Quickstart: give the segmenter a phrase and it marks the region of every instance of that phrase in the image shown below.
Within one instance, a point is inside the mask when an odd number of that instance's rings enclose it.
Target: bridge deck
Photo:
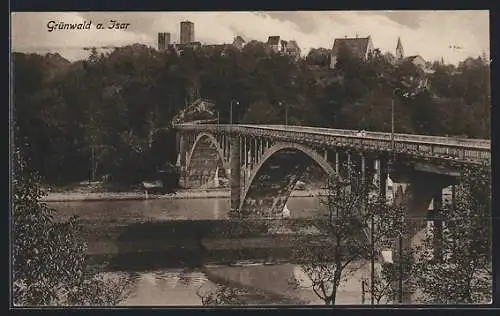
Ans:
[[[392,150],[391,133],[377,132],[366,132],[359,136],[359,131],[300,126],[268,125],[260,125],[198,124],[187,123],[174,126],[181,130],[186,130],[243,134],[249,136],[274,137],[281,140],[296,141],[307,141],[329,145],[353,146],[385,151]],[[418,156],[425,156],[443,159],[459,160],[470,163],[491,163],[491,140],[420,135],[394,133],[394,152],[411,154]]]

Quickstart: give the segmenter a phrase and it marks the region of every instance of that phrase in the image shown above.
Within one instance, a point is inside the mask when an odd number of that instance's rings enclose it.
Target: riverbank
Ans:
[[[183,189],[171,194],[146,194],[146,192],[80,192],[76,191],[60,192],[48,192],[48,194],[41,199],[45,202],[58,202],[81,201],[100,201],[123,200],[170,199],[193,199],[198,198],[202,199],[213,198],[230,198],[230,191],[228,187],[227,189]],[[292,192],[292,197],[307,197],[320,196],[325,194],[324,190],[318,189],[313,190],[304,190]]]

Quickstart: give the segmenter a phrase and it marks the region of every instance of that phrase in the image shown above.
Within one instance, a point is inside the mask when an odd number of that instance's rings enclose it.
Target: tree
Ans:
[[[319,215],[314,226],[319,234],[305,237],[302,241],[298,242],[294,250],[294,257],[309,280],[291,279],[291,286],[296,288],[309,287],[327,305],[335,304],[337,292],[340,285],[348,279],[352,274],[363,266],[366,259],[370,259],[377,254],[379,250],[397,235],[399,229],[394,229],[396,223],[400,220],[401,216],[397,209],[388,207],[384,199],[377,197],[369,197],[371,187],[360,182],[360,178],[353,171],[350,179],[342,180],[339,176],[335,176],[328,180],[328,192],[326,198],[322,201],[327,207],[326,213]],[[310,285],[303,285],[308,281]]]
[[[89,268],[86,258],[86,244],[76,236],[79,229],[76,217],[66,222],[54,222],[52,215],[54,211],[39,200],[45,194],[40,188],[38,175],[33,171],[29,169],[20,151],[18,149],[14,154],[13,206],[12,213],[12,232],[13,304],[18,305],[38,306],[43,305],[112,305],[117,303],[125,297],[129,282],[121,275],[116,279],[108,279]]]
[[[412,293],[414,289],[413,290],[412,282],[414,262],[414,251],[410,248],[406,248],[402,250],[402,257],[396,256],[392,262],[385,262],[381,263],[380,268],[376,271],[374,281],[373,291],[372,293],[371,281],[367,277],[364,281],[368,286],[367,294],[373,295],[375,305],[376,304],[381,304],[382,300],[385,299],[386,303],[392,302],[396,302],[399,295],[399,282],[402,281],[405,286],[404,290],[407,293]],[[402,265],[402,270],[401,272],[400,262]]]
[[[491,230],[491,187],[490,168],[482,166],[475,168],[468,168],[462,175],[461,182],[456,191],[456,201],[454,205],[447,203],[443,208],[441,216],[444,220],[444,227],[441,238],[441,255],[435,252],[433,245],[433,236],[428,234],[421,249],[419,250],[416,263],[415,284],[421,292],[420,299],[427,303],[442,304],[461,304],[486,303],[491,299],[492,293]]]
[[[272,53],[264,43],[251,41],[240,51],[229,46],[215,48],[203,47],[198,50],[186,50],[180,55],[174,49],[163,53],[139,44],[120,47],[105,56],[93,49],[88,59],[71,63],[57,54],[38,55],[13,53],[14,85],[14,117],[16,142],[30,141],[33,167],[38,170],[43,181],[49,184],[60,185],[76,181],[88,180],[92,172],[98,179],[106,175],[123,184],[128,184],[155,172],[156,166],[150,162],[149,150],[137,151],[134,147],[136,143],[150,147],[153,134],[159,129],[167,129],[173,117],[183,109],[190,98],[198,96],[212,100],[222,123],[229,121],[229,103],[234,98],[240,103],[232,109],[234,117],[249,123],[282,123],[285,110],[279,106],[280,102],[288,104],[289,123],[349,129],[362,129],[388,132],[390,128],[391,99],[394,99],[396,132],[401,132],[490,138],[489,114],[491,105],[489,65],[482,59],[467,59],[458,66],[434,64],[434,74],[424,73],[410,62],[393,63],[393,57],[375,50],[365,60],[353,55],[347,47],[340,47],[336,69],[319,66],[329,62],[329,50],[322,49],[312,50],[306,60],[298,61]],[[169,162],[175,162],[176,154],[171,151],[173,157]],[[430,87],[421,88],[429,79]]]
[[[309,51],[309,52],[305,59],[306,64],[310,65],[314,65],[324,67],[328,67],[330,64],[330,55],[331,51],[327,49],[323,48],[314,48]]]
[[[201,288],[198,289],[196,293],[201,300],[202,301],[202,305],[207,306],[232,305],[245,305],[246,303],[243,299],[243,295],[246,294],[246,291],[238,289],[225,285],[217,285],[215,290],[206,292],[208,293],[201,294]]]

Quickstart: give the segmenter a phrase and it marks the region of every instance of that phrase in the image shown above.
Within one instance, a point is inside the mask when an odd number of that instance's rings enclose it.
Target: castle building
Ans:
[[[183,21],[181,22],[180,23],[180,44],[186,44],[190,43],[195,42],[195,36],[194,23],[189,21]]]
[[[167,49],[169,47],[171,39],[171,34],[167,32],[159,32],[158,35],[158,50],[163,51]]]

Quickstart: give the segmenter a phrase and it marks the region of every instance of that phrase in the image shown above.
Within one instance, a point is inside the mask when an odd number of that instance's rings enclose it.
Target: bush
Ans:
[[[44,203],[40,202],[40,198],[45,194],[40,186],[38,176],[33,170],[29,170],[19,151],[14,155],[15,160],[13,190],[13,205],[12,214],[13,248],[12,254],[13,274],[13,304],[18,305],[38,306],[43,305],[114,305],[124,298],[129,283],[122,275],[113,280],[105,278],[96,272],[89,269],[86,260],[86,245],[83,241],[76,237],[79,227],[76,216],[63,223],[53,221],[53,210]]]

